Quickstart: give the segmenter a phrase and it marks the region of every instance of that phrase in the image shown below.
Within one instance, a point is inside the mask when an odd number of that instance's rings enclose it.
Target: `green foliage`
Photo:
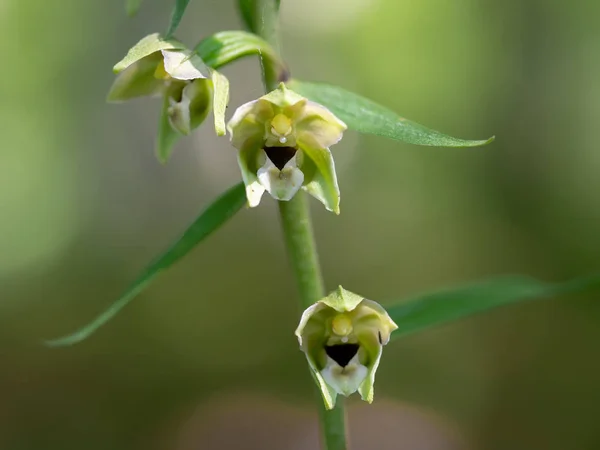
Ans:
[[[168,37],[172,36],[176,30],[179,24],[182,19],[190,0],[175,0],[175,4],[173,9],[169,26],[166,35]]]
[[[280,0],[238,0],[238,8],[242,19],[247,29],[255,33],[258,33],[263,16],[266,12],[267,7],[273,12],[268,15],[274,15],[276,18],[280,5]]]
[[[466,140],[455,138],[425,127],[421,125],[403,118],[392,111],[370,100],[339,87],[323,84],[305,82],[294,79],[287,84],[290,88],[309,99],[325,106],[347,124],[348,128],[363,133],[376,135],[413,144],[428,146],[453,147],[472,147],[484,145],[493,141],[493,137],[486,140]]]
[[[523,301],[548,298],[571,293],[576,293],[600,287],[600,274],[559,283],[546,283],[526,276],[506,276],[478,282],[462,286],[419,295],[412,299],[387,307],[388,314],[399,326],[396,332],[392,334],[392,338],[396,338],[457,320],[503,306]]]
[[[136,15],[139,10],[141,6],[142,0],[126,0],[125,5],[126,12],[129,17],[132,17]]]
[[[162,272],[184,257],[198,244],[220,227],[246,204],[246,198],[244,185],[239,183],[228,190],[207,207],[175,243],[153,263],[149,265],[124,294],[106,310],[84,327],[69,335],[56,339],[47,341],[46,344],[50,346],[68,346],[79,342],[85,339],[106,323],[128,304],[141,292]]]
[[[215,34],[204,39],[196,46],[195,51],[204,61],[207,65],[215,69],[230,63],[245,56],[252,55],[259,55],[272,61],[280,65],[283,65],[278,59],[276,52],[265,40],[254,34],[242,31],[224,31]]]

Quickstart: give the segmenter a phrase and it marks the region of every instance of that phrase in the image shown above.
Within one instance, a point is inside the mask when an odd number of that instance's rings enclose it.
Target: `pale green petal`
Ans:
[[[167,162],[173,150],[175,143],[183,136],[173,128],[170,123],[168,111],[171,105],[169,99],[171,98],[169,94],[174,92],[175,88],[182,89],[182,86],[171,86],[168,92],[164,94],[163,105],[160,115],[157,138],[156,141],[156,155],[159,161],[163,164]]]
[[[281,201],[289,201],[298,191],[302,186],[304,175],[296,166],[296,156],[294,156],[284,167],[281,171],[267,158],[265,164],[258,170],[257,177],[261,184],[274,199]]]
[[[305,115],[296,122],[296,139],[299,145],[303,145],[314,148],[328,148],[340,141],[347,126],[338,119],[324,107],[312,102],[308,102],[303,111]]]
[[[167,110],[170,125],[176,130],[183,135],[189,135],[191,132],[190,107],[191,101],[191,95],[194,88],[192,84],[188,84],[183,90],[180,101],[177,101],[169,96],[169,106]]]
[[[213,95],[213,113],[214,117],[215,131],[218,136],[223,136],[226,134],[225,121],[225,114],[229,99],[229,82],[226,77],[215,70],[212,71]]]
[[[359,385],[358,391],[361,396],[362,400],[372,404],[374,397],[374,389],[375,377],[380,361],[382,353],[382,346],[378,345],[376,354],[372,358],[368,367],[368,372],[366,377],[363,382]]]
[[[313,316],[318,317],[318,313],[328,307],[324,302],[320,301],[315,303],[306,309],[303,313],[299,324],[295,332],[298,339],[301,347],[303,346],[303,342],[302,337],[304,333],[304,330],[307,325],[309,321]],[[324,324],[321,330],[324,331]]]
[[[204,122],[210,110],[212,102],[212,88],[210,80],[206,79],[197,79],[191,82],[192,87],[188,93],[191,97],[190,112],[190,121],[192,130],[196,128]]]
[[[337,180],[334,161],[329,149],[325,149],[313,148],[300,145],[306,156],[302,165],[302,169],[305,174],[305,185],[303,188],[311,195],[321,201],[328,210],[338,214],[340,213],[340,192]]]
[[[135,62],[117,76],[108,94],[107,101],[112,102],[120,102],[139,97],[148,96],[152,96],[160,94],[164,91],[165,87],[163,80],[159,80],[154,75],[156,68],[162,61],[162,57],[160,53],[154,53]]]
[[[190,50],[185,49],[183,50],[163,50],[161,51],[164,61],[164,67],[166,72],[173,78],[181,80],[189,80],[201,78],[208,78],[210,75],[210,70],[196,53],[191,52]]]
[[[242,174],[242,178],[246,187],[246,194],[249,206],[254,207],[258,206],[265,189],[261,184],[257,178],[258,164],[258,159],[263,151],[261,148],[259,143],[250,141],[245,147],[238,152],[238,163]]]
[[[336,403],[337,393],[333,387],[329,386],[309,358],[307,358],[310,366],[311,372],[315,380],[323,398],[326,409],[330,410],[334,408]]]
[[[364,299],[360,305],[361,312],[364,311],[368,314],[374,312],[377,316],[377,326],[380,332],[381,340],[381,345],[386,345],[389,341],[391,333],[399,327],[391,318],[383,307],[378,303],[372,300]]]
[[[181,43],[174,39],[163,39],[158,33],[154,33],[145,37],[130,49],[125,57],[114,66],[113,71],[117,73],[121,72],[131,65],[145,57],[162,50],[172,49],[173,50],[182,50],[186,47]]]
[[[273,108],[270,103],[261,99],[246,103],[238,108],[227,125],[233,147],[240,149],[244,147],[248,141],[261,141],[260,145],[262,146],[262,142],[265,134],[266,121],[273,117]]]

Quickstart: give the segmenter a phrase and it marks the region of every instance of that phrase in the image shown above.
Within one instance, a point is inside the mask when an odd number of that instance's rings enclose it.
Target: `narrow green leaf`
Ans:
[[[215,131],[218,136],[224,136],[226,133],[225,114],[229,99],[229,82],[227,78],[215,70],[212,71],[213,93],[213,108]]]
[[[282,65],[272,47],[265,41],[254,34],[242,31],[224,31],[215,34],[204,39],[196,46],[195,51],[207,65],[215,69],[248,55],[258,55],[266,58],[270,60],[275,64]]]
[[[190,0],[175,0],[175,4],[173,9],[169,26],[166,36],[169,37],[173,35],[182,19],[185,11],[188,5]]]
[[[502,306],[522,301],[548,298],[571,293],[576,293],[595,288],[600,288],[600,275],[579,278],[561,283],[548,283],[524,276],[508,276],[495,278],[459,287],[446,289],[417,296],[404,302],[399,303],[386,308],[392,320],[398,324],[399,328],[392,334],[392,338],[396,338],[423,330],[435,326],[461,319],[471,315],[484,312]]]
[[[238,8],[243,21],[247,29],[255,33],[259,33],[262,20],[261,20],[265,7],[269,6],[273,10],[275,14],[278,12],[280,5],[280,0],[238,0]]]
[[[403,118],[387,108],[368,99],[336,86],[324,84],[303,82],[295,79],[287,83],[290,89],[309,99],[325,106],[341,119],[349,128],[362,133],[372,134],[417,145],[448,147],[472,147],[484,145],[493,141],[494,137],[484,140],[466,140],[455,138],[425,127],[421,125]]]
[[[126,12],[129,17],[132,17],[136,15],[140,8],[142,1],[143,0],[126,0],[125,4]]]
[[[113,72],[118,73],[124,70],[132,64],[149,55],[162,50],[182,50],[186,47],[181,43],[173,39],[163,39],[158,33],[154,33],[145,37],[142,39],[128,51],[127,55],[113,67]]]
[[[188,254],[196,245],[220,227],[246,204],[245,189],[243,183],[239,183],[225,192],[203,211],[200,215],[183,234],[169,249],[147,268],[131,286],[126,293],[90,323],[72,334],[57,339],[46,341],[48,346],[69,346],[84,340],[112,318],[129,303],[156,278],[156,276]]]

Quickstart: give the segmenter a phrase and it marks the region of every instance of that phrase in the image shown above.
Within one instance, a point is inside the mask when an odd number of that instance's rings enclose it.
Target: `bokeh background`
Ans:
[[[40,341],[75,330],[109,305],[151,259],[161,252],[216,195],[240,179],[234,150],[207,125],[179,144],[169,164],[160,166],[152,150],[160,101],[145,99],[122,105],[105,104],[105,96],[113,78],[111,68],[141,36],[166,29],[172,1],[146,0],[137,18],[127,19],[121,0],[0,0],[0,34],[3,60],[0,81],[0,450],[269,449],[315,449],[318,437],[313,386],[293,335],[299,315],[294,283],[287,265],[274,202],[266,196],[258,209],[243,211],[154,284],[95,336],[73,348],[47,349]],[[527,0],[282,0],[283,51],[295,77],[338,84],[384,103],[408,118],[457,137],[483,139],[496,134],[496,142],[485,148],[457,149],[424,148],[350,133],[334,149],[342,193],[342,214],[337,218],[312,201],[315,225],[327,288],[343,286],[385,304],[424,291],[495,275],[521,273],[555,282],[600,270],[600,155],[597,132],[600,121],[600,3],[591,1]],[[353,397],[349,402],[354,449],[584,450],[600,448],[600,360],[600,307],[594,294],[513,306],[400,340],[387,347],[378,376],[376,402],[369,408]],[[190,46],[213,32],[241,27],[232,0],[192,0],[177,36]],[[232,107],[262,94],[258,60],[243,60],[223,70],[232,82]]]

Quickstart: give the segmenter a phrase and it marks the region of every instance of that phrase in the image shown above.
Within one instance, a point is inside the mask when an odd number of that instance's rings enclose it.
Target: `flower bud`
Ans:
[[[364,401],[372,403],[374,394],[373,386],[383,347],[389,341],[390,333],[398,328],[381,305],[345,290],[341,286],[336,290],[304,311],[296,333],[301,349],[305,354],[312,372],[323,397],[327,409],[333,409],[338,394],[346,396],[358,391]]]
[[[237,109],[227,126],[233,146],[239,150],[238,160],[245,185],[249,204],[252,208],[258,205],[265,190],[275,199],[281,201],[289,201],[301,187],[323,203],[327,209],[339,213],[339,201],[340,197],[333,159],[329,147],[340,140],[347,126],[323,106],[308,100],[288,89],[282,82],[277,89],[254,101],[244,104]]]

